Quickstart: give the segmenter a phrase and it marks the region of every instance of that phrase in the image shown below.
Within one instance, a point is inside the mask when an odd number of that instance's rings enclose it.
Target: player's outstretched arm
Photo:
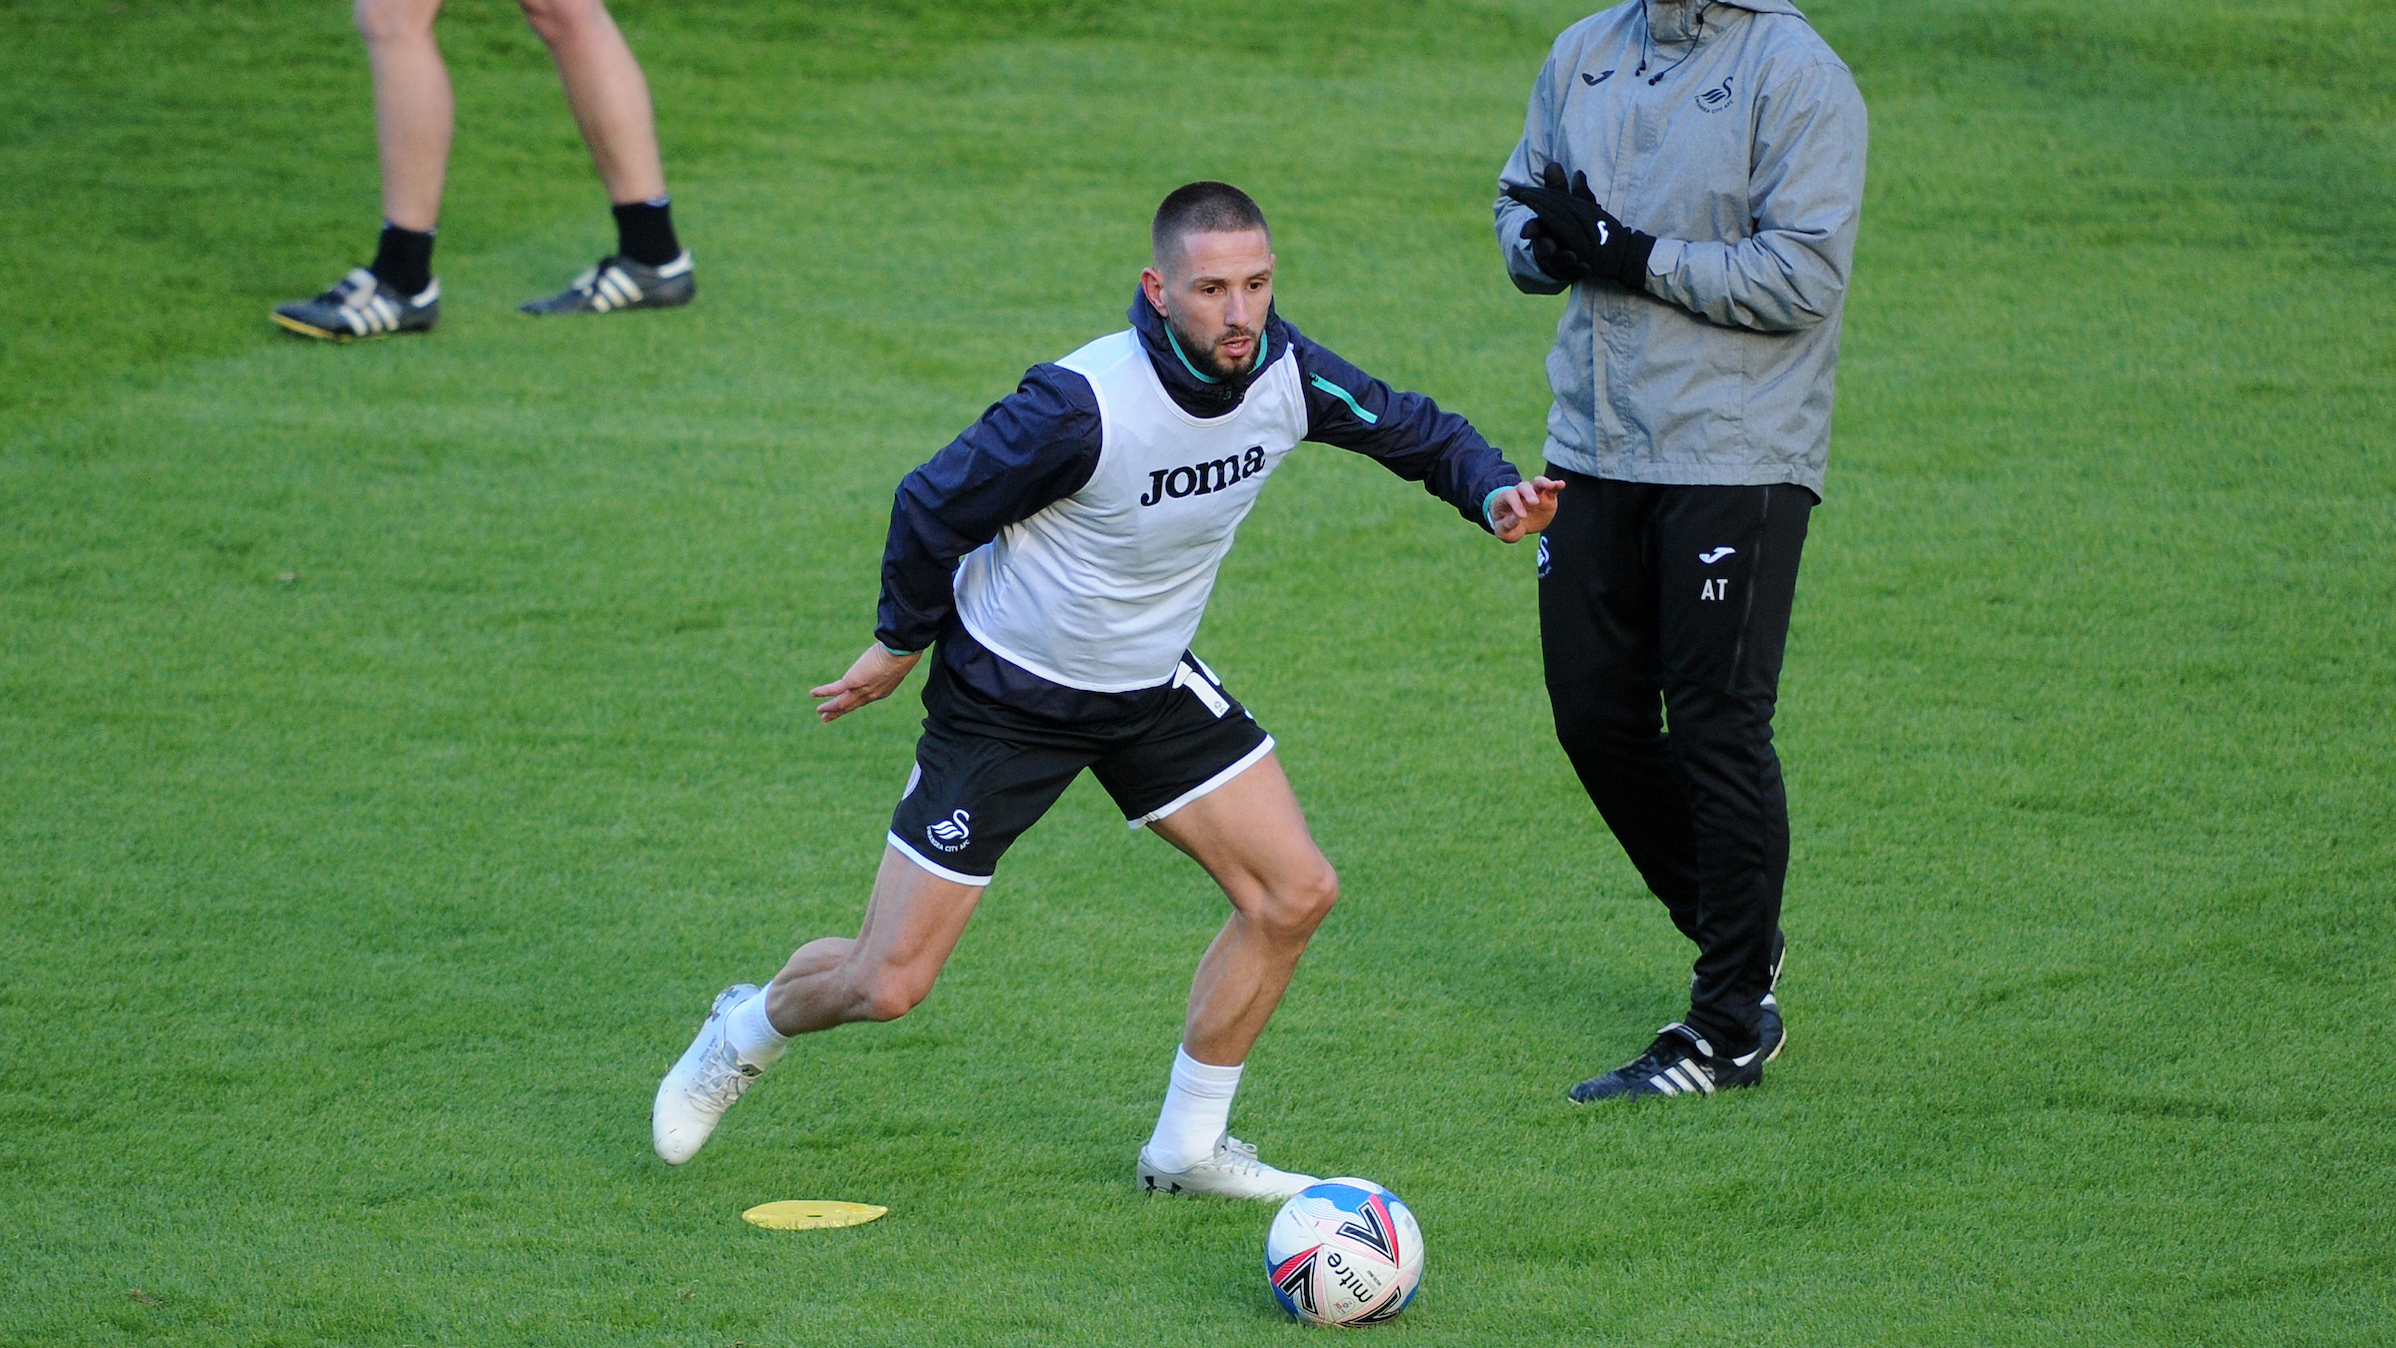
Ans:
[[[1489,499],[1488,510],[1492,531],[1502,542],[1513,543],[1530,534],[1541,532],[1551,523],[1556,512],[1558,496],[1567,484],[1543,476],[1497,491]]]
[[[816,710],[821,721],[828,723],[849,712],[888,697],[901,685],[921,657],[921,652],[899,656],[877,643],[864,651],[839,680],[810,689],[810,695],[821,700]]]
[[[1447,501],[1476,526],[1498,530],[1490,510],[1500,489],[1519,484],[1522,474],[1463,417],[1442,410],[1425,394],[1400,391],[1369,375],[1284,322],[1280,325],[1297,360],[1305,394],[1308,422],[1305,438],[1370,456],[1404,480],[1421,482],[1431,493]]]

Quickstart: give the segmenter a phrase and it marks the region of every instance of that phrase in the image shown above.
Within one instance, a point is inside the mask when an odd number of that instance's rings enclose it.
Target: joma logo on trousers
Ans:
[[[1167,498],[1175,499],[1218,491],[1263,471],[1265,453],[1262,446],[1254,446],[1240,454],[1205,463],[1152,471],[1152,487],[1139,499],[1142,506],[1152,506]]]

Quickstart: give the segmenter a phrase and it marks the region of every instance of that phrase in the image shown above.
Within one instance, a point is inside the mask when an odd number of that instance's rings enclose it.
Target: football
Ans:
[[[1317,1324],[1355,1326],[1382,1323],[1397,1317],[1418,1290],[1424,1270],[1424,1250],[1417,1221],[1408,1206],[1389,1190],[1369,1180],[1345,1177],[1318,1182],[1289,1199],[1277,1214],[1267,1234],[1264,1263],[1268,1282],[1284,1309],[1297,1318]]]

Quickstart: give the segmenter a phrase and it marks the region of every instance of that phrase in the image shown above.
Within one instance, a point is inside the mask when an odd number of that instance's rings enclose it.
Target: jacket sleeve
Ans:
[[[1835,64],[1818,61],[1774,82],[1758,101],[1749,191],[1756,232],[1737,242],[1661,239],[1649,260],[1649,291],[1718,324],[1764,332],[1787,332],[1813,327],[1836,312],[1849,281],[1863,195],[1868,129],[1865,107],[1850,73]]]
[[[1538,184],[1543,167],[1557,159],[1554,149],[1559,127],[1556,104],[1557,54],[1552,50],[1536,81],[1529,102],[1524,133],[1502,171],[1494,207],[1496,231],[1509,278],[1522,293],[1546,295],[1564,292],[1569,285],[1548,276],[1538,268],[1520,231],[1535,213],[1503,194],[1505,184]]]
[[[1306,439],[1365,454],[1406,480],[1423,482],[1431,493],[1450,503],[1466,518],[1488,530],[1486,503],[1490,494],[1521,481],[1521,474],[1460,415],[1442,411],[1430,398],[1417,393],[1397,391],[1291,329],[1290,337],[1305,395],[1308,418]]]
[[[953,575],[960,558],[996,537],[1001,530],[1082,489],[1096,469],[1104,436],[1094,391],[1082,376],[1052,364],[1029,370],[1015,393],[991,406],[975,424],[902,480],[896,491],[884,557],[876,637],[888,650],[918,652],[933,644],[948,626],[954,611]]]

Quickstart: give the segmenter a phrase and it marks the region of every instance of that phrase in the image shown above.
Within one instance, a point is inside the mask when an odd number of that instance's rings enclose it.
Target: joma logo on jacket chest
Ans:
[[[1261,445],[1251,447],[1239,454],[1207,462],[1152,471],[1151,487],[1139,500],[1143,508],[1168,498],[1176,499],[1219,491],[1264,471],[1265,451]]]

